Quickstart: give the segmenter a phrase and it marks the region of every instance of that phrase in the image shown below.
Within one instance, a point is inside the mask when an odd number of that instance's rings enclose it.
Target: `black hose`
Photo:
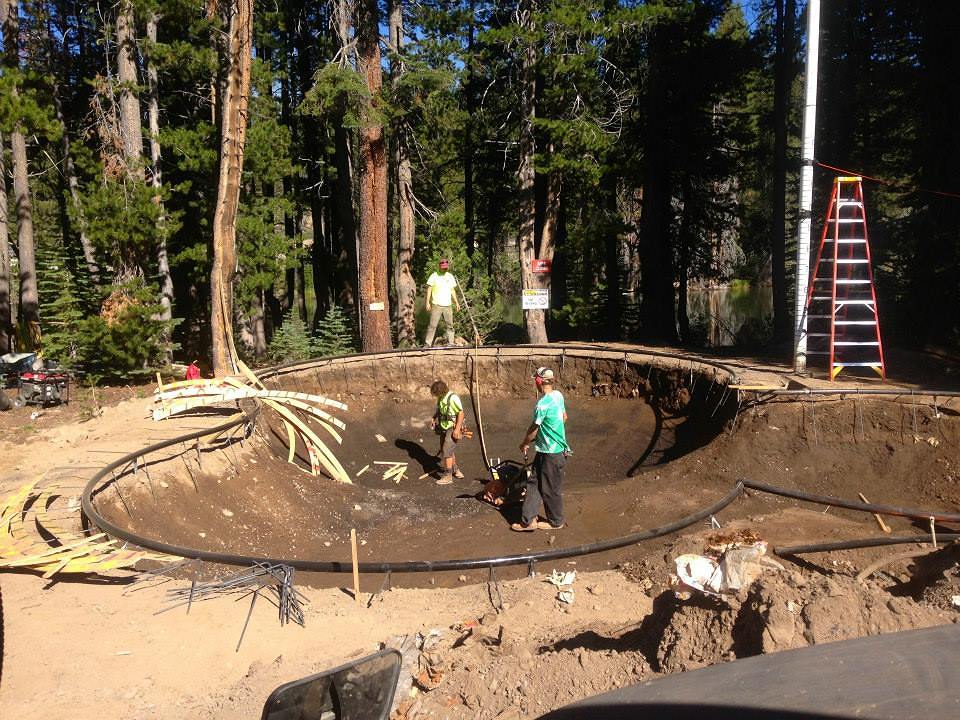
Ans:
[[[109,464],[97,472],[85,486],[81,499],[82,512],[90,519],[96,521],[100,516],[92,502],[92,498],[105,488],[95,488],[98,481],[106,477],[108,473],[118,468],[123,467],[135,459],[168,447],[209,435],[217,435],[252,421],[260,414],[260,407],[257,403],[251,412],[243,411],[242,417],[213,427],[195,431],[154,443],[131,453],[125,455]]]
[[[924,535],[902,536],[881,536],[851,540],[812,544],[774,547],[773,552],[780,556],[797,555],[809,553],[814,553],[902,544],[921,543],[930,542],[932,538],[930,534]],[[937,540],[947,542],[960,539],[960,533],[937,533]]]
[[[742,494],[743,486],[739,481],[731,491],[712,505],[667,525],[603,541],[547,551],[531,552],[505,556],[465,559],[359,563],[358,570],[363,573],[433,572],[437,571],[478,569],[516,565],[580,556],[623,547],[678,531],[717,513]],[[202,550],[174,545],[151,539],[119,527],[107,520],[97,511],[92,501],[93,487],[111,471],[128,463],[131,459],[144,453],[140,451],[116,460],[97,473],[84,489],[82,497],[83,510],[94,524],[108,534],[147,549],[176,556],[230,565],[250,566],[257,563],[284,564],[303,571],[322,572],[352,572],[352,562],[305,560],[251,556]],[[174,440],[156,444],[162,447],[174,444]]]
[[[742,483],[745,488],[819,504],[879,514],[906,517],[914,519],[928,520],[932,518],[937,521],[952,522],[960,522],[960,513],[951,513],[913,509],[884,504],[866,503],[782,488],[743,478]]]
[[[960,522],[960,514],[920,511],[892,506],[850,501],[780,488],[749,480],[740,480],[730,492],[711,506],[667,525],[607,540],[560,549],[496,557],[450,560],[359,563],[359,571],[366,573],[403,572],[426,572],[498,567],[580,556],[619,548],[679,531],[718,512],[739,497],[745,487],[764,492],[816,503],[875,513],[945,521]],[[281,563],[302,570],[320,572],[350,572],[353,564],[347,562],[276,559],[214,552],[181,547],[146,538],[112,524],[99,513],[93,503],[93,497],[106,488],[97,486],[108,474],[137,458],[163,448],[207,435],[220,433],[253,419],[260,412],[258,408],[240,419],[212,428],[193,432],[148,446],[114,461],[96,473],[86,485],[81,499],[83,511],[90,520],[109,534],[142,547],[173,555],[226,564],[247,566],[258,562]],[[518,347],[534,351],[543,350],[555,353],[571,350],[623,353],[625,361],[629,354],[695,362],[725,371],[736,384],[738,376],[730,366],[696,356],[647,350],[632,350],[599,345],[579,345],[527,345]],[[283,373],[335,362],[351,362],[386,356],[422,355],[436,351],[429,349],[410,349],[339,356],[321,360],[298,361],[269,368],[261,374],[262,378],[275,377]],[[898,390],[816,389],[795,391],[783,389],[774,394],[909,394]],[[813,545],[774,549],[777,553],[797,554],[806,548],[829,547]],[[922,539],[880,538],[878,544],[921,541],[928,536],[917,536]],[[950,396],[959,394],[952,391],[927,391],[909,393]],[[441,349],[438,354],[459,353],[459,350]],[[939,536],[949,540],[958,536],[947,534]]]

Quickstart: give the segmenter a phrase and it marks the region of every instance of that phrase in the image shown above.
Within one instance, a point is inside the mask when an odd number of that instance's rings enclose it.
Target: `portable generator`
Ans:
[[[39,371],[29,371],[20,373],[18,383],[19,391],[14,401],[15,407],[22,407],[26,405],[39,405],[43,407],[69,403],[69,376],[66,372],[41,370]]]

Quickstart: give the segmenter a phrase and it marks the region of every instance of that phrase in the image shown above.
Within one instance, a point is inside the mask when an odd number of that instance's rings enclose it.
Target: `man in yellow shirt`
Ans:
[[[432,347],[439,320],[443,317],[448,345],[454,345],[455,336],[452,305],[459,313],[460,307],[456,292],[458,284],[456,278],[449,271],[449,261],[445,259],[440,259],[438,272],[432,273],[427,282],[427,288],[425,300],[425,308],[431,314],[425,340],[426,347]]]

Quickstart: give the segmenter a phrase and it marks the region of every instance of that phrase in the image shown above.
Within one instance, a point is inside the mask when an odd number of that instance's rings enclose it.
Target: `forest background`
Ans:
[[[0,351],[41,348],[46,356],[98,376],[125,376],[180,358],[217,364],[217,337],[230,329],[242,356],[255,362],[415,344],[424,281],[442,256],[450,259],[485,342],[629,339],[704,345],[705,328],[688,317],[687,289],[741,281],[773,284],[773,319],[745,324],[739,341],[788,354],[791,342],[805,4],[796,0],[650,0],[530,0],[490,2],[479,0],[119,0],[115,2],[0,0],[3,51],[0,95]],[[816,160],[883,180],[867,182],[868,217],[884,337],[904,346],[955,348],[960,340],[960,201],[956,182],[960,11],[947,1],[849,0],[823,3]],[[520,288],[550,289],[551,311],[520,313]],[[817,168],[814,219],[822,215],[833,172]],[[551,274],[532,273],[533,259],[552,260]],[[458,333],[472,342],[468,316],[460,315]]]

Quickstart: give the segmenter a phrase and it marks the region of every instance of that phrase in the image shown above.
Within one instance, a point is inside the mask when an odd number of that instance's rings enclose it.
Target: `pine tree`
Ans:
[[[311,346],[312,355],[320,357],[343,355],[353,351],[353,334],[347,314],[339,307],[334,304],[318,323]]]
[[[82,304],[74,290],[72,274],[63,266],[44,271],[44,279],[51,284],[55,292],[51,301],[44,300],[43,333],[43,356],[69,368],[84,368],[91,355],[93,350],[90,343],[91,338],[84,333],[84,321],[86,314],[82,308]],[[45,288],[41,285],[41,297],[45,296]]]
[[[305,324],[295,309],[291,308],[285,314],[282,324],[275,332],[268,347],[268,357],[272,360],[279,362],[308,359],[311,355],[312,351],[311,339]]]

